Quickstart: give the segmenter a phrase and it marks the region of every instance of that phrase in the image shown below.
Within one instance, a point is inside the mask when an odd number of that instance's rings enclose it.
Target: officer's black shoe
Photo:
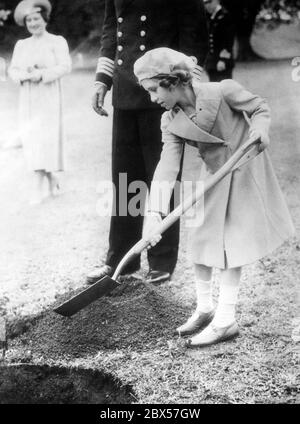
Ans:
[[[103,265],[99,267],[96,267],[88,274],[86,278],[86,282],[89,286],[94,284],[105,276],[113,276],[115,270],[116,269],[108,265]],[[132,278],[136,280],[140,280],[143,278],[136,272],[130,272],[132,273],[122,274],[118,277],[121,279]]]
[[[97,267],[92,270],[87,276],[86,279],[86,283],[90,285],[94,284],[98,281],[105,276],[112,276],[114,272],[114,270],[111,266],[107,265],[102,265],[104,266]]]
[[[146,283],[151,283],[155,285],[158,285],[162,283],[170,280],[171,276],[172,275],[168,272],[150,269],[147,275],[146,276]]]

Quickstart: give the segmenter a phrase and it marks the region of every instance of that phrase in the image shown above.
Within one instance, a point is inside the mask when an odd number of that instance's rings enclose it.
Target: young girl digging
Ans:
[[[162,199],[158,192],[161,185],[156,183],[168,182],[170,187],[174,186],[179,171],[183,147],[185,142],[197,148],[204,164],[201,170],[201,180],[216,172],[246,140],[260,138],[260,154],[246,165],[227,176],[204,195],[204,218],[202,224],[192,230],[189,252],[194,265],[196,285],[197,306],[195,311],[185,324],[175,330],[180,336],[193,335],[187,342],[188,347],[205,346],[236,337],[239,332],[235,317],[235,313],[242,267],[267,255],[294,233],[293,225],[285,202],[272,167],[269,156],[265,150],[269,143],[270,110],[265,100],[251,93],[233,80],[224,80],[219,83],[201,83],[192,76],[193,70],[196,65],[192,58],[168,48],[159,48],[147,52],[134,64],[134,72],[142,87],[149,92],[152,101],[168,110],[163,114],[161,123],[163,147],[160,159],[153,178],[150,195],[150,214],[146,223],[145,234],[152,247],[159,242],[161,236],[156,233],[156,228],[161,222],[163,215],[167,214],[172,189]],[[220,269],[220,288],[217,309],[213,308],[211,279],[213,266]]]

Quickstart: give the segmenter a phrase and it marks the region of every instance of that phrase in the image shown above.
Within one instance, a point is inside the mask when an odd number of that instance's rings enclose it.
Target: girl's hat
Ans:
[[[32,13],[41,12],[43,8],[46,12],[49,17],[52,9],[52,7],[49,1],[47,0],[22,0],[17,6],[14,13],[14,19],[17,25],[22,26],[26,25],[25,24],[25,17]]]
[[[153,78],[161,74],[169,74],[177,70],[182,70],[187,71],[192,73],[195,68],[197,64],[196,58],[187,56],[183,53],[164,47],[163,47],[150,50],[147,52],[135,62],[134,67],[134,72],[139,81],[140,82],[145,79]]]

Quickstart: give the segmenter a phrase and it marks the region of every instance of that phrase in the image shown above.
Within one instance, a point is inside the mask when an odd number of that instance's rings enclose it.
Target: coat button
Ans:
[[[118,18],[118,23],[122,23],[123,22],[123,18],[121,17]]]
[[[144,51],[146,49],[145,45],[140,45],[140,47],[139,47],[141,51]]]
[[[123,49],[123,46],[121,45],[120,44],[117,48],[119,52],[120,50],[120,53]]]
[[[148,19],[147,18],[146,15],[142,15],[140,18],[141,21],[144,22]]]
[[[123,63],[123,60],[121,59],[120,58],[117,62],[120,67]]]
[[[140,34],[141,37],[145,37],[146,33],[145,31],[141,31]]]
[[[117,35],[119,38],[123,36],[123,33],[120,31],[118,31]]]

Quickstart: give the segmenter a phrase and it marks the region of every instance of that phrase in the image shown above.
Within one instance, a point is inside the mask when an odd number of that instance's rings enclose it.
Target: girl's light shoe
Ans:
[[[209,313],[199,312],[195,311],[193,315],[188,319],[186,323],[179,327],[175,330],[175,333],[180,336],[185,336],[190,335],[199,331],[207,326],[212,320],[214,316],[214,311],[208,312]]]
[[[53,197],[59,194],[60,190],[60,186],[59,181],[56,177],[51,177],[51,180],[49,182],[49,194],[52,198]]]
[[[207,346],[235,338],[239,335],[239,329],[237,324],[238,323],[234,322],[230,325],[225,327],[216,327],[215,325],[211,324],[207,327],[201,332],[188,340],[187,341],[186,346],[189,348],[194,348]]]

